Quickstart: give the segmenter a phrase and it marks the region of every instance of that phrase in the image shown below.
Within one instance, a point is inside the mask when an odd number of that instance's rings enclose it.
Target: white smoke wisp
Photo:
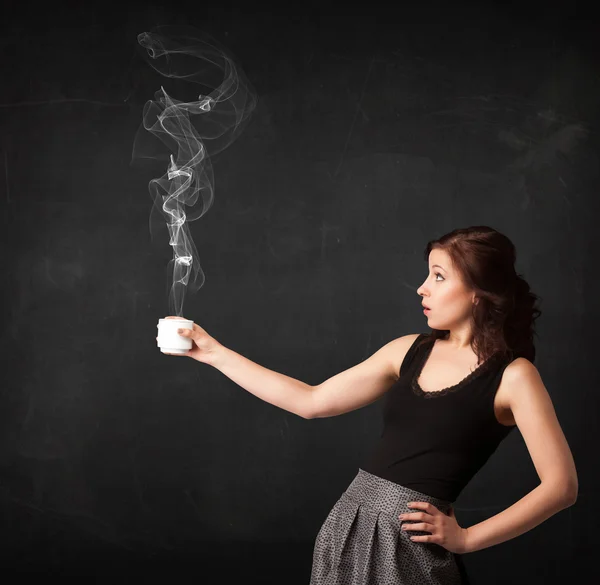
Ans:
[[[226,51],[213,38],[191,27],[173,26],[159,26],[148,32],[140,33],[137,38],[141,55],[150,66],[166,78],[199,84],[209,91],[205,94],[201,93],[192,101],[180,101],[169,95],[163,86],[144,106],[143,121],[135,136],[131,162],[140,158],[166,160],[165,154],[159,154],[146,131],[158,138],[176,154],[169,154],[166,172],[159,178],[151,179],[148,186],[153,203],[149,221],[151,237],[165,220],[169,235],[169,244],[173,249],[173,257],[167,269],[172,279],[169,300],[170,313],[181,317],[186,286],[194,293],[204,284],[205,278],[187,224],[202,217],[212,205],[214,197],[214,180],[210,157],[228,147],[241,133],[257,103],[257,96],[251,85]],[[185,210],[196,205],[201,195],[202,205],[194,210]]]

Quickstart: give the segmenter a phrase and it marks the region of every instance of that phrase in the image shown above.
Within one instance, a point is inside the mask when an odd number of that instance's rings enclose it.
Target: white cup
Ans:
[[[193,320],[180,318],[176,319],[159,319],[158,327],[158,332],[157,345],[163,353],[178,354],[184,354],[192,348],[193,343],[192,339],[181,336],[177,331],[178,328],[193,330]]]

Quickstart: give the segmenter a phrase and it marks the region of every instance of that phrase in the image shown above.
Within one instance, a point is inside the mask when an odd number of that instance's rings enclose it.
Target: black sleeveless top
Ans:
[[[416,382],[434,345],[433,338],[416,347],[419,341],[430,335],[420,334],[406,354],[401,366],[399,379],[385,395],[383,409],[383,430],[379,440],[369,458],[360,468],[372,474],[428,495],[451,502],[455,501],[460,493],[516,425],[506,426],[497,421],[494,411],[494,399],[505,368],[509,362],[492,355],[457,385],[435,392],[424,392]]]

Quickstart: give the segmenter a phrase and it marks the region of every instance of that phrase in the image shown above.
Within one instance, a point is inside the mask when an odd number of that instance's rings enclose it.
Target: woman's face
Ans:
[[[466,288],[458,272],[453,267],[450,256],[443,250],[435,249],[430,252],[428,263],[429,272],[427,278],[416,292],[423,297],[422,303],[431,309],[426,315],[429,328],[441,330],[453,330],[462,328],[470,319],[472,307],[473,293]]]

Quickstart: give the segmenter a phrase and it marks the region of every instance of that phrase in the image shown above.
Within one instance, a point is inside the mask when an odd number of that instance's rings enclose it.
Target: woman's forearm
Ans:
[[[240,386],[264,401],[304,418],[310,418],[310,406],[312,402],[311,392],[314,388],[305,383],[293,378],[266,368],[223,346],[220,346],[210,364]]]
[[[572,505],[576,499],[576,493],[571,490],[566,490],[562,484],[553,484],[541,482],[539,485],[505,510],[479,523],[467,528],[465,553],[474,552],[501,543],[525,533],[560,511]]]

